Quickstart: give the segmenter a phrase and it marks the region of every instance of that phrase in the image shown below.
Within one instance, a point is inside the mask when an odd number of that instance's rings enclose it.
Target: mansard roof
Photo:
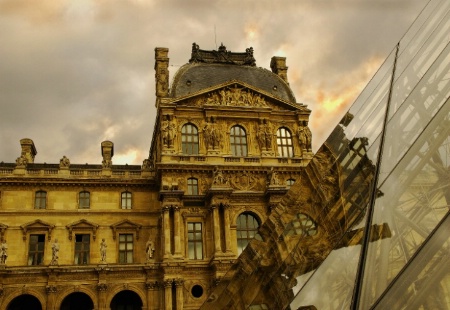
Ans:
[[[195,93],[207,88],[233,80],[237,80],[253,86],[273,95],[273,96],[292,103],[296,102],[295,96],[287,83],[278,75],[264,68],[256,67],[252,48],[247,48],[246,53],[234,53],[227,51],[223,45],[216,51],[207,51],[198,49],[198,45],[194,43],[191,58],[188,64],[183,65],[175,74],[171,88],[171,97],[176,98]]]

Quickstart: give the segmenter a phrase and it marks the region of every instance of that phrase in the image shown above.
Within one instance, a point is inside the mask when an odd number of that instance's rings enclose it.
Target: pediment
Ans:
[[[136,239],[139,239],[139,232],[142,226],[127,219],[120,221],[110,226],[113,231],[113,239],[116,239],[118,231],[119,232],[135,232],[136,236]]]
[[[282,100],[271,94],[256,88],[246,83],[237,80],[233,80],[216,86],[204,89],[196,93],[189,94],[188,96],[180,97],[175,100],[171,101],[171,103],[175,103],[179,105],[183,105],[199,107],[212,107],[214,106],[222,108],[235,108],[237,107],[249,109],[285,110],[310,112],[305,105]]]
[[[44,232],[44,231],[48,232],[48,240],[51,240],[51,233],[55,225],[50,224],[43,221],[39,219],[36,220],[20,226],[23,232],[23,240],[26,240],[27,233],[30,232],[37,232],[41,231]]]
[[[97,239],[96,238],[96,232],[99,226],[99,225],[88,221],[84,219],[80,220],[72,223],[66,226],[69,232],[69,240],[72,240],[73,236],[73,231],[91,231],[93,235],[93,240]]]

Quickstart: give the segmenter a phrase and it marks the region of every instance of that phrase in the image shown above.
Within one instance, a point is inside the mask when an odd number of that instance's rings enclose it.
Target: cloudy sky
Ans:
[[[317,149],[346,110],[428,1],[423,0],[133,0],[0,0],[0,162],[14,162],[20,154],[19,140],[24,137],[33,139],[38,152],[35,162],[57,163],[64,154],[74,163],[101,164],[100,142],[111,139],[115,145],[114,164],[140,164],[148,155],[155,120],[154,71],[154,47],[169,47],[171,78],[177,69],[189,60],[192,42],[196,42],[201,49],[214,50],[223,42],[229,51],[242,52],[248,47],[253,46],[257,66],[268,68],[273,55],[287,57],[288,79],[298,102],[306,104],[312,111],[310,125],[313,132],[313,148]]]

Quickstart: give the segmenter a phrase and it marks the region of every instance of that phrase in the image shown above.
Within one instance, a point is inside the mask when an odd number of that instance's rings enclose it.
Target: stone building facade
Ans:
[[[142,165],[113,165],[114,145],[110,140],[101,143],[102,164],[74,164],[64,155],[58,164],[35,164],[37,149],[31,139],[21,139],[21,154],[14,163],[0,163],[0,230],[2,243],[0,255],[0,309],[161,309],[199,309],[252,238],[262,238],[257,232],[312,158],[311,135],[308,125],[310,112],[305,105],[297,102],[288,84],[286,58],[273,56],[270,65],[272,71],[256,67],[252,47],[241,53],[230,52],[223,45],[214,51],[201,50],[194,42],[189,62],[179,69],[169,87],[169,57],[167,48],[155,48],[156,122],[149,155]]]

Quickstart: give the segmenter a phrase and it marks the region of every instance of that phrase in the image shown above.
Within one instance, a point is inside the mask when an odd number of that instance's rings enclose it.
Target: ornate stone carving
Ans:
[[[257,177],[256,177],[251,173],[247,171],[244,171],[240,173],[235,175],[231,178],[231,183],[233,188],[235,188],[239,190],[252,190],[257,188],[259,184],[258,179]]]
[[[221,170],[221,169],[216,166],[214,169],[213,174],[213,181],[212,186],[227,186],[229,185],[229,181],[228,180],[223,174]]]
[[[179,278],[175,278],[173,282],[174,282],[175,286],[183,286],[183,285],[185,281],[186,280]]]
[[[269,174],[269,186],[281,186],[282,184],[278,176],[278,173],[275,171],[274,171],[273,167],[272,167]]]
[[[259,123],[257,134],[256,134],[259,147],[262,152],[265,151],[269,151],[272,149],[272,145],[273,135],[272,128],[270,124],[267,120],[263,119],[265,120],[260,120],[260,125]]]
[[[174,281],[174,279],[168,279],[164,280],[163,284],[165,288],[172,287],[172,285]]]
[[[25,156],[26,155],[22,155],[16,159],[16,168],[25,168],[28,162],[28,161]]]
[[[311,131],[308,126],[308,122],[306,121],[301,121],[298,128],[297,133],[299,139],[299,143],[302,150],[305,151],[312,151],[311,147],[312,143],[312,135]]]
[[[58,265],[59,253],[60,247],[58,242],[58,238],[57,240],[56,238],[52,245],[52,259],[50,265]]]
[[[154,244],[153,240],[149,239],[146,244],[146,250],[147,262],[149,262],[154,259],[153,258],[155,250]]]
[[[256,66],[256,61],[253,55],[254,51],[252,47],[246,49],[245,53],[239,53],[228,51],[222,42],[218,49],[218,50],[209,51],[200,49],[198,44],[194,42],[192,45],[191,57],[189,61],[191,63],[203,62],[204,63],[224,63],[238,65]]]
[[[99,292],[103,292],[107,291],[108,288],[107,284],[103,283],[99,283],[98,285],[97,283],[97,289]]]
[[[164,118],[161,123],[161,127],[160,129],[161,135],[162,145],[168,148],[173,148],[174,144],[174,140],[177,134],[177,130],[176,121],[174,118],[169,115],[166,115],[162,117]]]
[[[100,249],[101,261],[99,262],[103,263],[106,263],[106,253],[107,245],[105,239],[103,238],[100,244]]]
[[[6,264],[6,260],[8,256],[7,249],[8,251],[8,247],[6,241],[7,240],[2,240],[2,241],[0,245],[0,265],[2,265]]]
[[[46,288],[46,292],[47,294],[56,293],[57,291],[57,287],[54,285],[47,285]]]
[[[150,171],[154,169],[153,168],[152,161],[149,159],[144,159],[142,166],[142,170],[146,171]]]
[[[206,146],[207,146],[208,151],[210,149],[215,150],[219,149],[221,141],[222,141],[222,136],[221,131],[218,125],[215,121],[213,117],[212,116],[210,122],[206,122],[202,128],[204,141]]]
[[[146,284],[145,284],[147,289],[150,290],[155,290],[159,288],[159,286],[160,286],[158,281],[152,281],[150,282],[146,282]]]
[[[60,160],[60,162],[59,167],[62,168],[69,168],[70,164],[70,162],[69,158],[68,158],[64,155]]]
[[[237,106],[260,107],[267,107],[268,105],[264,98],[260,94],[256,93],[244,88],[240,88],[235,85],[235,87],[231,87],[223,88],[221,90],[210,93],[207,97],[203,99],[203,104],[206,105],[232,106]]]

